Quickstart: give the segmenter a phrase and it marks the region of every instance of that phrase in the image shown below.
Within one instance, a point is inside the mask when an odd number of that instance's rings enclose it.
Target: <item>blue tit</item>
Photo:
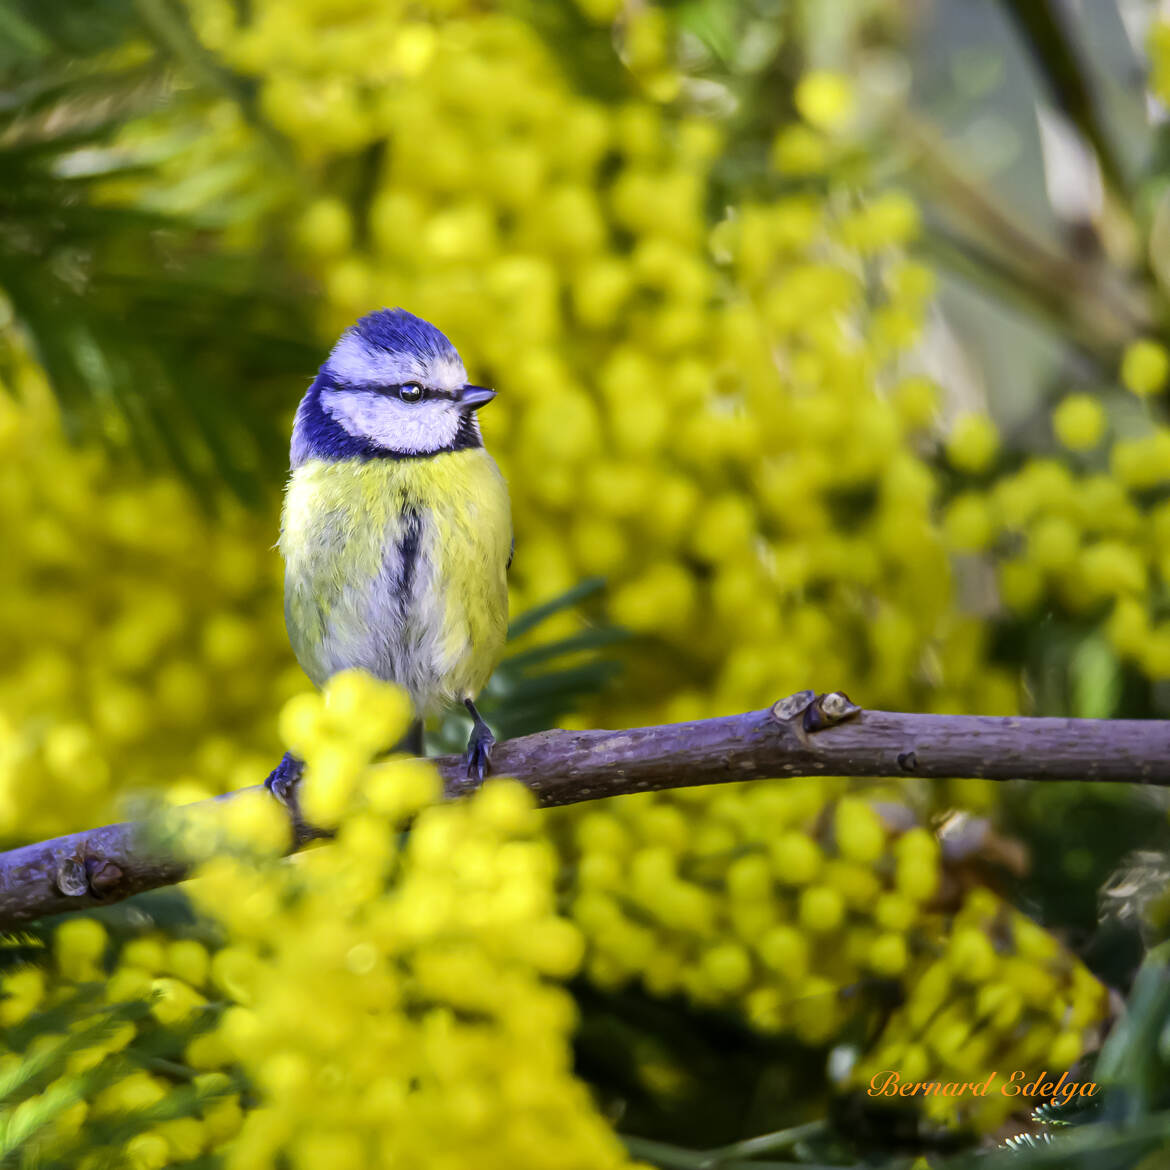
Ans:
[[[299,405],[291,437],[291,472],[284,500],[279,547],[285,563],[285,619],[292,647],[302,668],[318,688],[341,669],[358,668],[403,687],[412,699],[417,719],[409,746],[421,755],[421,720],[446,706],[464,704],[474,724],[466,755],[468,778],[483,780],[494,738],[473,703],[501,657],[507,629],[507,575],[513,543],[509,497],[504,479],[482,441],[476,412],[495,397],[495,390],[468,384],[466,369],[451,342],[434,326],[400,308],[369,313],[341,336]],[[287,756],[269,778],[270,789],[286,800],[300,772],[299,761]]]

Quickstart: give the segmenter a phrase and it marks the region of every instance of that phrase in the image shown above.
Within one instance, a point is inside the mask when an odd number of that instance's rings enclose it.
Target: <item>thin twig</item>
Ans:
[[[631,1135],[621,1135],[621,1139],[630,1154],[663,1170],[704,1170],[704,1156],[701,1152]]]
[[[1049,324],[1073,331],[1074,341],[1091,351],[1114,350],[1134,336],[1150,330],[1154,325],[1147,287],[1129,284],[1115,269],[1100,263],[1091,263],[1055,250],[1020,225],[1019,218],[996,194],[973,177],[947,145],[939,129],[917,115],[903,113],[898,120],[899,137],[909,147],[918,176],[935,195],[935,203],[975,229],[976,235],[966,232],[951,241],[951,248],[989,269],[996,276],[1007,275],[1017,298],[1026,298]]]
[[[554,806],[647,791],[729,782],[822,775],[1056,781],[1091,781],[1170,786],[1170,721],[1108,720],[908,714],[857,709],[836,693],[813,700],[813,692],[801,692],[768,709],[722,718],[625,730],[548,731],[499,743],[493,752],[493,773],[516,778],[534,791],[541,805]],[[108,904],[146,890],[174,884],[188,876],[189,862],[166,845],[148,822],[109,825],[0,853],[0,928],[47,915]],[[465,795],[472,789],[458,756],[436,758],[448,798]],[[297,822],[290,833],[290,850],[299,849],[319,833]],[[240,792],[214,799],[231,801]]]
[[[631,1155],[662,1170],[723,1170],[849,1170],[848,1166],[818,1163],[786,1161],[760,1161],[743,1158],[728,1160],[712,1161],[712,1153],[707,1151],[697,1151],[654,1140],[623,1134],[620,1139]]]
[[[732,1159],[752,1159],[762,1154],[791,1149],[808,1138],[823,1135],[829,1126],[824,1118],[813,1121],[739,1141],[707,1151],[705,1164],[706,1170],[721,1170]]]

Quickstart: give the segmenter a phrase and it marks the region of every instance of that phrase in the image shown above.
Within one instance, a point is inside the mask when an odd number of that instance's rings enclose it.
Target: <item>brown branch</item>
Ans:
[[[1101,781],[1170,786],[1170,721],[1106,720],[906,714],[857,709],[836,693],[814,699],[804,691],[765,710],[722,718],[620,731],[549,731],[500,743],[493,752],[493,772],[520,780],[533,790],[542,805],[552,806],[660,789],[760,779],[824,775],[1058,781]],[[37,917],[108,904],[141,892],[179,882],[188,876],[188,862],[160,842],[148,822],[109,825],[0,853],[0,925],[12,925]],[[450,798],[470,791],[457,756],[435,759]],[[296,851],[319,833],[294,822],[289,849]],[[240,792],[214,799],[231,800]]]

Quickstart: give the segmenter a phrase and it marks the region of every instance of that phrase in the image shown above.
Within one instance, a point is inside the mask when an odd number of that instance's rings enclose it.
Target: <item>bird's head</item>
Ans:
[[[378,310],[362,318],[338,340],[298,410],[292,445],[293,466],[312,457],[337,458],[384,455],[421,456],[483,445],[474,412],[495,397],[495,390],[469,385],[463,363],[450,341],[437,328],[401,308]]]

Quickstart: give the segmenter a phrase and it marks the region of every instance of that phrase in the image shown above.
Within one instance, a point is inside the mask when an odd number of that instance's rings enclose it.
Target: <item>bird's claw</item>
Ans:
[[[477,726],[472,732],[464,757],[465,771],[467,780],[477,786],[482,784],[490,769],[491,753],[496,739],[485,726]]]
[[[277,766],[267,777],[265,784],[274,797],[287,807],[295,809],[297,805],[296,792],[304,771],[304,762],[290,753],[286,752]]]
[[[496,741],[494,736],[470,697],[465,697],[463,703],[472,719],[473,726],[464,757],[465,776],[470,785],[476,787],[482,784],[489,770],[492,749]]]

